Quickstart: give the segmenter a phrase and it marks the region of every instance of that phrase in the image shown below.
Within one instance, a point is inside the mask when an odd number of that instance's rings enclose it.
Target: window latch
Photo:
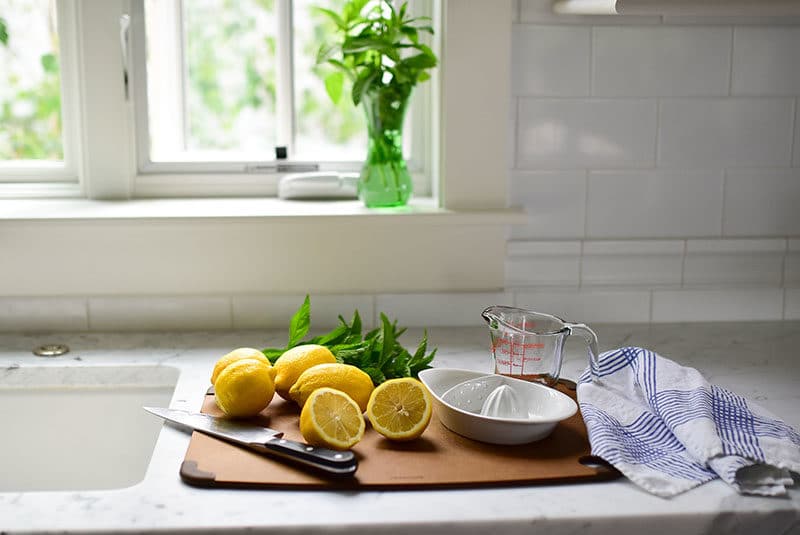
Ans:
[[[120,42],[123,67],[123,78],[125,101],[129,100],[129,39],[130,17],[128,14],[121,15],[119,20],[120,30]]]

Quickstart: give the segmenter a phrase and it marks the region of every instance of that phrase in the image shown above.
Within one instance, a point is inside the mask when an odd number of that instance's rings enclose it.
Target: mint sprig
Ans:
[[[436,353],[436,348],[427,354],[428,339],[426,330],[413,355],[397,341],[406,329],[397,327],[397,321],[391,321],[384,313],[380,314],[381,326],[368,332],[362,336],[362,321],[356,309],[350,324],[342,316],[338,316],[339,324],[330,332],[305,340],[311,325],[311,312],[310,297],[307,295],[303,303],[291,318],[287,345],[283,348],[264,348],[263,352],[273,363],[287,350],[300,344],[317,344],[327,346],[339,362],[356,366],[369,375],[376,386],[389,379],[403,377],[417,377],[419,372],[430,367]]]

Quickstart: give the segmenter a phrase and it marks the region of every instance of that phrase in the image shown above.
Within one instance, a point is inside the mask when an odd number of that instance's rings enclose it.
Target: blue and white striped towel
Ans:
[[[611,463],[635,484],[658,496],[670,497],[719,477],[742,493],[770,496],[784,495],[793,482],[790,471],[800,473],[800,435],[788,425],[757,405],[725,389],[709,384],[696,369],[681,366],[648,350],[636,347],[626,347],[602,353],[599,358],[599,369],[587,369],[581,377],[577,389],[579,404],[586,424],[593,453]]]

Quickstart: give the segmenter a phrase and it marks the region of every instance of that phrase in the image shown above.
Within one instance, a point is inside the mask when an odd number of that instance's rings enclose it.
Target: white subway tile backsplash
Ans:
[[[727,26],[740,25],[754,25],[758,26],[773,25],[789,25],[800,24],[800,17],[794,16],[737,16],[733,15],[725,16],[675,15],[666,15],[662,17],[663,24],[676,25],[723,25]]]
[[[538,172],[513,172],[511,178],[509,204],[517,206],[524,206],[529,220],[526,225],[517,225],[511,228],[511,239],[541,239],[580,238],[584,236],[586,193],[586,171],[542,171]]]
[[[683,279],[685,285],[728,284],[765,285],[780,286],[782,279],[783,265],[786,242],[780,238],[772,240],[688,240]]]
[[[512,92],[516,95],[577,96],[589,96],[590,48],[591,28],[578,26],[558,26],[514,25],[512,37]]]
[[[749,289],[730,289],[708,290],[689,289],[675,290],[653,290],[653,299],[652,322],[662,322],[713,321],[780,320],[783,315],[783,291],[779,288]]]
[[[793,139],[793,167],[800,167],[800,98],[795,98],[795,113],[794,126],[795,124]]]
[[[732,95],[800,95],[800,27],[776,27],[735,27],[734,32],[732,87]]]
[[[608,322],[612,323],[627,322],[648,322],[650,309],[650,292],[626,289],[612,290],[589,289],[579,290],[563,289],[555,290],[517,291],[515,302],[517,306],[555,315],[568,321],[588,323],[593,322]]]
[[[716,99],[685,99],[662,99],[659,116],[659,166],[677,168],[788,166],[791,160],[791,150],[793,100],[780,98],[768,99],[742,98]]]
[[[520,242],[509,242],[508,255],[506,261],[506,287],[542,286],[578,286],[579,280],[581,249],[581,242],[538,242],[532,241]]]
[[[599,27],[594,29],[593,56],[593,93],[600,96],[688,96],[727,95],[729,90],[731,29],[722,27],[699,28],[691,27],[659,26],[655,27]]]
[[[0,332],[19,331],[84,331],[89,329],[86,298],[59,297],[0,297]]]
[[[376,296],[376,313],[385,312],[390,318],[397,319],[399,325],[411,327],[456,326],[475,326],[485,324],[480,314],[486,307],[499,304],[510,305],[513,301],[513,297],[510,293],[500,292],[477,292],[475,293],[404,294],[380,294]]]
[[[790,239],[788,242],[788,249],[786,255],[784,266],[784,286],[800,286],[800,239]]]
[[[520,98],[517,149],[517,167],[522,168],[582,168],[637,167],[650,166],[654,164],[656,121],[656,101],[648,99],[542,99]]]
[[[231,312],[231,303],[229,297],[185,296],[153,296],[149,297],[129,296],[120,297],[93,297],[88,300],[90,329],[100,331],[160,330],[183,329],[216,329],[232,327]]]
[[[726,236],[771,236],[800,235],[800,169],[794,168],[785,170],[767,169],[727,170],[725,185],[725,208],[723,231]]]
[[[303,303],[305,295],[250,295],[234,296],[232,300],[233,322],[234,328],[287,328],[292,315]],[[364,325],[370,327],[374,326],[374,298],[370,295],[332,295],[316,294],[311,296],[311,329],[334,327],[339,324],[338,316],[342,315],[348,323],[352,318],[354,311],[358,311]]]
[[[785,320],[800,320],[800,288],[790,288],[785,290],[784,317]]]
[[[565,15],[554,13],[553,8],[554,0],[520,0],[520,22],[528,22],[552,24],[613,25],[629,24],[634,25],[656,25],[661,23],[661,16],[603,15]]]
[[[680,240],[668,240],[650,241],[629,240],[625,241],[592,241],[584,243],[582,263],[581,285],[628,285],[657,286],[670,285],[679,286],[681,282],[684,242]]]
[[[590,173],[588,182],[587,235],[593,238],[664,238],[694,236],[712,236],[720,234],[722,215],[722,191],[723,175],[721,171],[642,170],[638,171],[598,171]]]

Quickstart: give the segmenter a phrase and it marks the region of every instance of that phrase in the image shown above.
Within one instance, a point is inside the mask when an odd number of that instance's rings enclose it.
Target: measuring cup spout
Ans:
[[[493,307],[488,307],[482,311],[481,315],[484,320],[492,327],[492,323],[498,321],[498,318],[494,311],[496,307],[492,306]]]

